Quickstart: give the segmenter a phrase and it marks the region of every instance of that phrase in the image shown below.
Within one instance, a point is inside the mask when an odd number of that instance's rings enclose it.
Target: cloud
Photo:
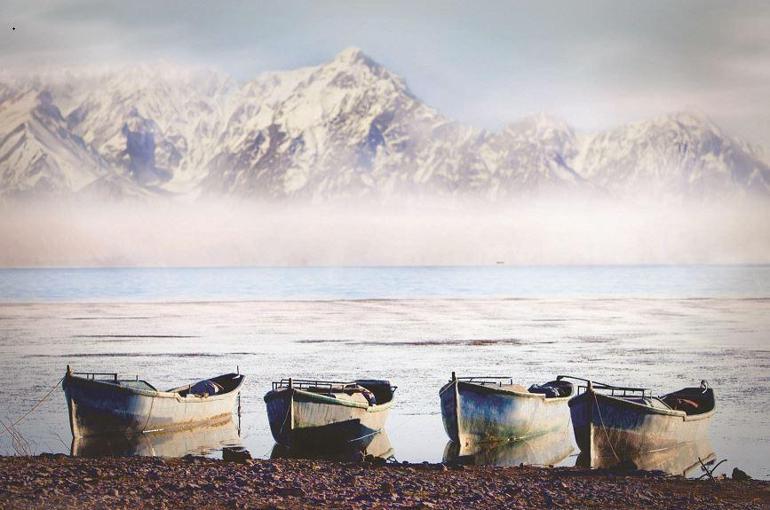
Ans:
[[[95,204],[76,206],[71,203],[37,203],[0,208],[0,266],[219,266],[242,265],[294,266],[325,265],[493,265],[500,261],[513,265],[572,264],[631,264],[770,263],[770,229],[766,228],[770,211],[767,202],[668,204],[626,204],[596,201],[532,200],[522,204],[475,205],[433,200],[377,206],[312,206],[240,203],[232,199],[220,202],[149,204]]]

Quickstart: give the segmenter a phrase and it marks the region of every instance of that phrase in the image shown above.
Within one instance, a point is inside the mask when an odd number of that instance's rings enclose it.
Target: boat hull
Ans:
[[[82,457],[150,456],[163,457],[182,457],[189,454],[198,455],[207,455],[226,446],[240,446],[241,441],[235,424],[231,418],[223,423],[209,426],[203,426],[185,430],[165,432],[155,432],[132,435],[104,435],[73,438],[71,446],[71,455]]]
[[[567,428],[570,421],[570,412],[567,404],[569,397],[546,398],[541,394],[518,392],[456,380],[452,380],[440,390],[442,417],[445,430],[450,440],[461,446],[478,443],[519,440],[530,438]]]
[[[521,464],[547,466],[556,465],[564,461],[573,452],[574,448],[571,438],[571,430],[566,427],[561,430],[550,432],[533,438],[517,441],[490,444],[482,443],[462,445],[449,441],[445,447],[443,459],[446,462],[474,465],[517,466]]]
[[[360,440],[365,437],[378,433],[383,430],[392,402],[379,405],[369,406],[352,402],[338,401],[331,397],[292,388],[283,388],[269,392],[265,397],[269,421],[273,437],[277,443],[288,447],[331,448]]]
[[[176,393],[160,392],[121,386],[109,383],[67,375],[62,383],[68,406],[72,434],[75,438],[99,435],[119,434],[130,435],[153,431],[181,430],[201,425],[223,423],[231,419],[236,399],[240,391],[240,385],[234,390],[225,394],[208,396],[182,396]]]
[[[620,461],[631,461],[640,455],[677,447],[683,444],[707,439],[710,418],[714,415],[714,410],[699,415],[689,416],[682,411],[654,408],[589,390],[571,400],[569,404],[576,442],[588,464],[597,465],[604,459],[611,458]]]
[[[701,473],[701,462],[707,464],[714,461],[716,456],[709,440],[705,439],[698,441],[684,443],[671,448],[632,455],[629,459],[625,459],[624,462],[630,461],[636,469],[648,471],[662,471],[671,475],[687,476],[695,473]],[[595,457],[590,460],[586,454],[582,453],[578,457],[576,465],[583,467],[602,468],[612,468],[619,464],[618,460],[613,457]]]

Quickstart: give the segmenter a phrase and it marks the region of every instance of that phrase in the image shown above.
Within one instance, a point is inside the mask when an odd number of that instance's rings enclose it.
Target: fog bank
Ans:
[[[655,203],[628,205],[616,202],[540,200],[520,204],[488,206],[436,201],[404,204],[331,206],[327,205],[257,204],[222,200],[190,204],[173,203],[143,204],[6,203],[0,207],[0,265],[4,267],[47,266],[211,266],[250,265],[293,266],[322,265],[490,265],[500,263],[512,265],[565,264],[729,264],[770,262],[770,205],[765,201],[740,201],[732,203],[661,205]]]

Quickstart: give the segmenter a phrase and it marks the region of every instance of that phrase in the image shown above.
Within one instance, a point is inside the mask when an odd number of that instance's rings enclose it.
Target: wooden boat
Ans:
[[[68,367],[62,383],[68,406],[72,434],[75,438],[104,434],[121,434],[128,435],[154,431],[178,430],[206,424],[212,424],[231,420],[235,403],[245,376],[235,373],[226,374],[193,384],[189,384],[161,392],[145,381],[137,379],[119,379],[117,373],[75,373]]]
[[[574,449],[571,428],[567,426],[562,429],[531,438],[518,441],[497,443],[481,443],[462,445],[449,440],[444,450],[443,461],[449,463],[471,465],[515,466],[522,464],[545,466],[557,465],[561,463],[571,455]]]
[[[273,389],[264,396],[272,435],[277,443],[286,446],[330,447],[354,441],[382,431],[389,411],[392,406],[395,389],[387,380],[358,380],[349,382],[286,379],[273,383]]]
[[[71,455],[82,457],[111,457],[142,456],[169,457],[182,457],[189,454],[198,455],[208,455],[225,447],[241,446],[241,442],[236,425],[230,418],[227,422],[181,430],[154,432],[129,435],[103,435],[73,438],[71,446]]]
[[[462,446],[475,443],[520,440],[537,436],[565,428],[569,425],[570,415],[567,403],[573,394],[573,384],[560,378],[540,386],[534,385],[528,390],[512,381],[510,377],[457,377],[453,371],[451,380],[440,389],[440,397],[443,423],[450,440]]]
[[[582,453],[593,465],[599,459],[612,457],[619,461],[632,460],[640,454],[668,449],[686,443],[706,439],[710,418],[715,414],[715,401],[713,392],[704,380],[699,387],[690,387],[659,397],[653,397],[650,390],[643,388],[621,387],[587,381],[587,385],[578,387],[578,395],[569,402],[576,442]]]

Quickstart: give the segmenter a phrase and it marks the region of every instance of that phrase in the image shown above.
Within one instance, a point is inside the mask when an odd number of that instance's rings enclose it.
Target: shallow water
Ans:
[[[521,298],[513,286],[508,296],[483,299],[459,292],[419,299],[350,299],[346,292],[327,290],[326,300],[305,300],[221,301],[202,291],[198,302],[162,302],[176,292],[125,291],[129,302],[119,302],[113,273],[87,277],[102,284],[102,303],[54,302],[63,298],[43,285],[23,296],[16,292],[0,296],[0,364],[0,418],[7,423],[26,413],[62,376],[68,363],[78,370],[117,371],[130,377],[136,374],[163,389],[239,368],[247,377],[243,392],[240,441],[256,456],[269,457],[273,449],[262,398],[272,381],[285,377],[344,379],[366,376],[390,379],[399,389],[386,430],[392,453],[398,460],[437,461],[443,458],[448,445],[439,414],[438,390],[451,373],[509,375],[526,385],[566,373],[602,381],[653,387],[659,394],[707,380],[716,390],[718,410],[709,435],[716,459],[728,458],[719,471],[731,471],[737,465],[755,477],[770,478],[770,375],[770,297],[766,266],[751,268],[684,269],[650,273],[630,281],[644,282],[643,288],[630,286],[625,296],[615,283],[586,283],[587,287],[614,289],[608,295],[575,297],[579,282],[623,273],[601,267],[592,272],[583,267],[564,279],[570,286],[545,297]],[[18,427],[34,451],[70,451],[71,439],[63,393],[58,389]],[[380,269],[361,280],[362,293],[373,293],[372,288],[397,286],[404,276],[395,269]],[[685,271],[695,283],[688,287],[682,278],[675,285],[665,277]],[[2,290],[19,285],[18,279],[1,270]],[[328,289],[349,287],[356,278],[346,274],[344,285],[331,278]],[[0,453],[14,453],[8,435],[1,435]],[[478,268],[480,283],[494,279],[483,268]],[[473,282],[473,268],[460,268],[463,278]],[[576,449],[561,463],[570,465],[578,461]],[[62,275],[36,275],[37,279],[66,280]],[[535,289],[548,286],[530,273]],[[199,438],[187,438],[188,444],[200,450]],[[121,270],[120,278],[131,278],[132,270]],[[60,294],[76,299],[79,292],[69,291]],[[195,270],[185,270],[185,278],[195,278]],[[750,282],[742,297],[740,281]],[[548,273],[546,280],[558,281],[558,277]],[[662,279],[657,292],[653,279]],[[292,296],[286,289],[272,292]],[[505,270],[490,268],[500,276]]]

